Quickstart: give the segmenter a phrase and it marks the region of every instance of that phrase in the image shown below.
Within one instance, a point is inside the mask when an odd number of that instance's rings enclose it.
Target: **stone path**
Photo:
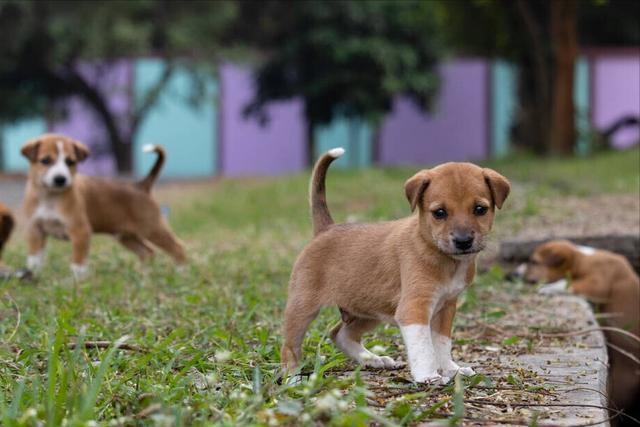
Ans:
[[[483,309],[462,312],[456,321],[454,357],[463,366],[473,366],[478,376],[464,380],[464,415],[456,425],[518,425],[563,426],[608,425],[609,415],[606,409],[607,365],[607,351],[603,334],[598,330],[583,334],[551,335],[596,328],[597,323],[587,302],[576,296],[541,296],[519,288],[515,293],[496,288],[487,294],[480,292],[477,298],[499,295],[506,310],[500,312],[496,310],[482,313]],[[362,377],[371,393],[367,403],[383,412],[402,404],[410,404],[417,413],[427,414],[419,426],[443,425],[441,420],[456,416],[454,382],[448,385],[430,386],[412,384],[407,367],[396,371],[367,370],[362,372]],[[353,366],[338,373],[341,377],[354,375]],[[403,346],[398,344],[396,359],[402,359]]]

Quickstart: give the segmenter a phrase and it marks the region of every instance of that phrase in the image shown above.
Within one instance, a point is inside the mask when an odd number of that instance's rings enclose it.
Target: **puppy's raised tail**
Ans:
[[[314,236],[324,231],[334,222],[329,211],[326,201],[325,183],[327,171],[331,163],[336,159],[343,155],[345,151],[343,148],[335,148],[330,150],[319,158],[314,167],[310,184],[310,201],[312,217]]]
[[[158,155],[155,163],[145,178],[144,178],[137,183],[137,186],[149,194],[151,188],[160,172],[164,164],[166,155],[164,150],[162,146],[153,144],[147,144],[143,146],[143,152],[147,153],[154,152]]]

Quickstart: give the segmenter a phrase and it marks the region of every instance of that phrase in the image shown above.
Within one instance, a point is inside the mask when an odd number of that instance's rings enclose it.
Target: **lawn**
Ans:
[[[177,271],[163,254],[145,266],[106,237],[95,238],[91,252],[92,277],[77,284],[70,277],[68,243],[50,242],[47,266],[37,281],[26,283],[11,281],[0,284],[0,416],[3,425],[192,425],[209,424],[240,425],[330,423],[337,425],[365,425],[374,422],[384,425],[410,424],[446,410],[455,415],[461,386],[470,387],[484,379],[480,377],[441,390],[437,402],[421,408],[395,402],[383,405],[371,405],[373,383],[358,373],[344,375],[344,368],[352,367],[326,336],[339,317],[335,309],[325,309],[313,324],[305,341],[306,373],[313,373],[299,384],[279,384],[280,327],[289,273],[296,256],[311,236],[307,202],[308,175],[261,179],[222,179],[209,183],[165,185],[158,189],[158,199],[169,208],[169,221],[188,247],[191,262],[187,268]],[[640,190],[639,149],[618,153],[604,153],[581,159],[542,161],[529,158],[514,158],[489,164],[515,182],[513,196],[506,204],[496,222],[497,237],[514,232],[521,218],[537,215],[542,200],[561,200],[567,196],[588,197],[612,194],[637,194]],[[415,168],[330,171],[328,183],[328,200],[336,221],[370,221],[402,217],[410,212],[401,186]],[[463,299],[462,317],[483,305],[482,313],[494,313],[506,307],[493,307],[475,296],[485,288],[501,289],[500,270],[494,269],[479,276],[474,290]],[[382,326],[367,339],[367,346],[396,357],[402,354],[398,329]],[[23,236],[15,235],[4,262],[15,267],[23,264],[24,256]],[[106,348],[94,348],[85,343],[107,341]]]

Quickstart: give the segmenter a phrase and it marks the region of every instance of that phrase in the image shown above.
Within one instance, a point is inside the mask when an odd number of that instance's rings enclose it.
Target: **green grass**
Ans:
[[[164,193],[161,198],[170,203],[172,228],[187,242],[192,263],[183,271],[177,271],[163,254],[145,266],[106,237],[95,238],[90,261],[94,272],[90,280],[74,283],[68,269],[69,248],[67,243],[50,242],[47,266],[36,283],[11,281],[0,284],[0,417],[4,426],[61,425],[259,425],[297,422],[340,425],[407,424],[429,416],[429,410],[418,413],[405,403],[376,409],[367,404],[368,386],[358,375],[343,377],[323,371],[345,365],[345,357],[326,339],[330,327],[338,318],[336,310],[326,309],[313,324],[305,342],[306,367],[317,374],[297,385],[279,385],[279,332],[289,273],[295,257],[311,236],[307,204],[307,174],[290,177],[220,181],[209,186]],[[589,158],[542,162],[534,159],[513,159],[490,164],[522,185],[521,190],[529,197],[638,192],[638,149],[623,153],[609,153]],[[416,170],[407,168],[386,170],[330,171],[328,197],[336,220],[341,221],[350,216],[363,221],[402,217],[409,211],[401,185]],[[380,327],[368,340],[368,345],[385,346],[390,354],[398,354],[399,333],[395,327]],[[145,351],[106,349],[68,348],[68,343],[103,340],[114,342],[122,338]],[[5,260],[8,265],[21,266],[24,260],[24,243],[15,235]],[[533,205],[512,213],[506,205],[500,217],[537,214]],[[479,286],[494,286],[499,279],[492,273],[479,277]],[[453,400],[459,399],[461,384],[449,388]],[[479,304],[470,293],[466,305]]]

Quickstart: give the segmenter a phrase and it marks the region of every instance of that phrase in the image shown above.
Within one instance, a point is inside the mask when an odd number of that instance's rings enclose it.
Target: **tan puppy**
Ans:
[[[284,339],[281,355],[283,365],[290,372],[301,360],[301,346],[306,330],[322,306],[338,306],[342,315],[342,322],[331,334],[336,345],[351,358],[364,365],[381,368],[394,368],[398,364],[390,357],[380,357],[368,351],[361,343],[362,335],[382,321],[396,323],[400,326],[408,354],[408,361],[414,380],[418,382],[445,381],[458,370],[464,374],[474,374],[471,368],[462,368],[451,359],[451,332],[458,295],[474,280],[476,255],[485,247],[485,239],[492,226],[495,206],[500,208],[510,191],[510,183],[497,172],[467,163],[447,163],[432,169],[419,171],[405,183],[405,192],[412,210],[418,210],[418,214],[400,220],[371,224],[334,224],[326,204],[325,193],[325,176],[331,162],[345,152],[337,147],[319,159],[314,168],[310,191],[314,237],[297,259],[291,276],[283,329]]]
[[[606,251],[583,246],[578,246],[564,240],[554,240],[538,246],[525,266],[521,268],[527,281],[549,283],[540,289],[541,293],[557,293],[567,291],[586,297],[590,301],[599,305],[602,312],[609,315],[605,320],[607,325],[623,329],[640,337],[640,280],[625,257]],[[640,392],[640,366],[612,347],[610,375],[612,390],[611,396],[617,408],[630,408]],[[622,334],[606,331],[607,342],[640,359],[640,343]]]
[[[42,265],[46,236],[71,240],[72,248],[72,269],[75,275],[84,275],[87,270],[87,262],[91,233],[106,233],[114,235],[123,245],[134,252],[143,260],[154,254],[149,242],[168,252],[179,264],[186,260],[182,244],[175,238],[161,214],[158,205],[150,196],[150,190],[164,162],[164,150],[158,146],[145,146],[145,151],[157,152],[158,158],[147,177],[136,183],[123,183],[101,178],[84,176],[76,173],[77,165],[89,155],[87,147],[71,138],[54,134],[45,134],[26,143],[20,152],[30,161],[30,166],[24,204],[25,213],[28,220],[27,227],[29,256],[26,265],[31,269],[37,269]]]
[[[6,243],[9,239],[13,230],[15,225],[15,221],[12,213],[10,209],[4,205],[0,203],[0,258],[1,260],[3,250]]]

